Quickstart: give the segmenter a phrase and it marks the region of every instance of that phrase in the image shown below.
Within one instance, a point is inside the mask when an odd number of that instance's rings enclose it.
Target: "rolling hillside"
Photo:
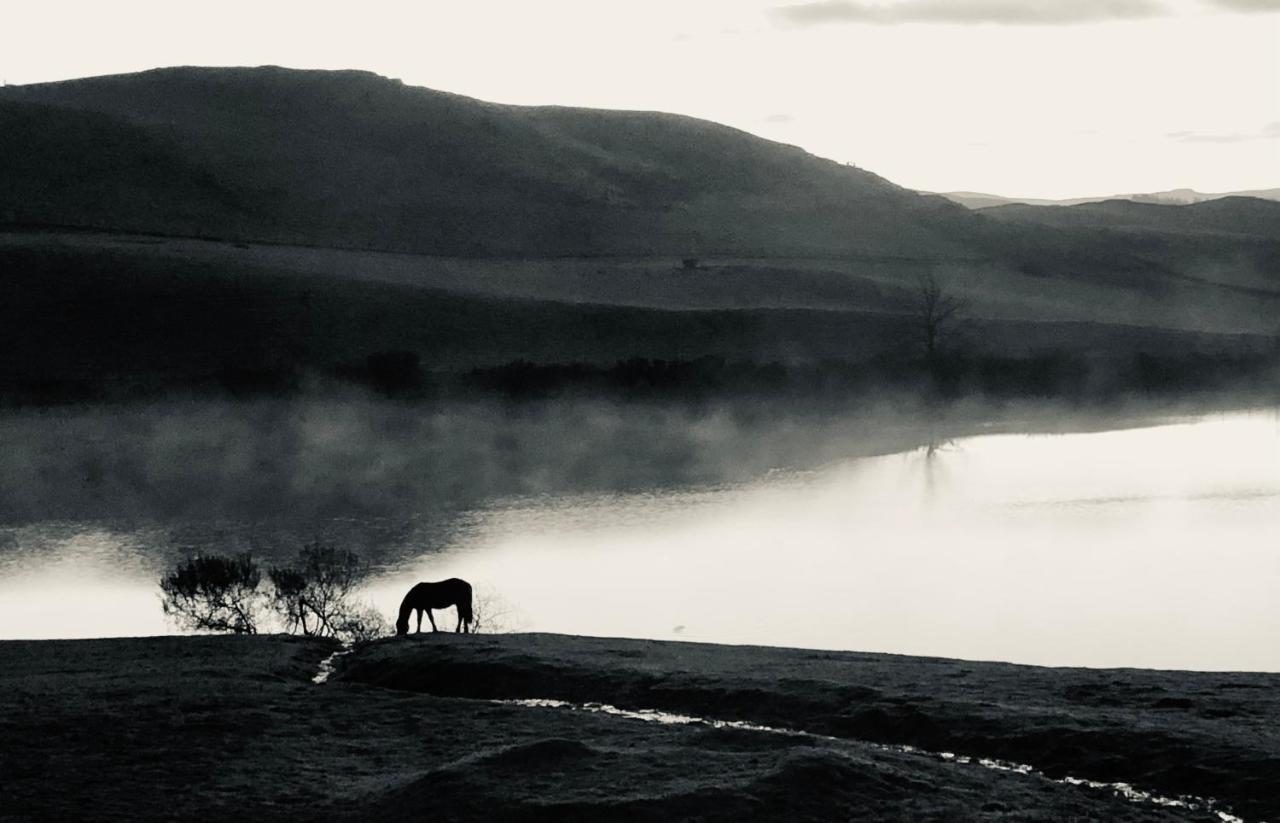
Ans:
[[[901,188],[868,172],[706,121],[668,114],[496,105],[361,73],[268,69],[176,69],[0,89],[0,289],[0,394],[69,399],[321,375],[349,375],[377,353],[409,353],[430,369],[458,372],[513,362],[609,364],[639,358],[689,361],[707,357],[760,364],[899,363],[914,356],[919,277],[936,276],[969,306],[965,347],[997,357],[1128,358],[1147,351],[1170,356],[1254,352],[1268,345],[1280,299],[1280,204],[1240,197],[1182,206],[1112,202],[1066,207],[1005,206],[977,211]]]
[[[979,265],[1029,274],[1115,283],[1183,276],[1187,249],[1169,250],[1130,237],[1099,236],[1095,228],[1138,228],[1217,236],[1211,249],[1191,249],[1191,258],[1239,257],[1240,250],[1220,247],[1222,237],[1244,234],[1268,244],[1244,249],[1251,265],[1268,265],[1280,243],[1274,204],[1236,198],[1182,207],[1098,204],[1065,211],[1016,206],[977,212],[899,187],[873,174],[707,121],[661,113],[499,105],[404,84],[365,72],[262,68],[179,68],[0,89],[0,153],[17,160],[0,167],[0,222],[19,227],[46,226],[476,258],[620,257],[719,257],[836,259],[899,264],[908,280],[924,265]]]
[[[964,258],[972,214],[940,198],[920,196],[871,174],[710,122],[668,114],[498,105],[399,83],[365,72],[179,68],[0,89],[0,151],[23,162],[0,172],[0,213],[9,223],[75,226],[127,231],[472,256],[664,254],[863,255]],[[89,192],[80,192],[75,181],[94,180]]]
[[[207,170],[184,156],[181,147],[159,133],[100,113],[44,105],[0,100],[0,152],[6,160],[0,168],[0,221],[8,223],[46,223],[78,227],[106,227],[128,225],[166,230],[179,234],[199,234],[209,224],[247,214],[239,199]]]

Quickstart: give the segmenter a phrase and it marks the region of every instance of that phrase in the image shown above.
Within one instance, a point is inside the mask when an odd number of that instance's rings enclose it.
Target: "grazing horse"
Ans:
[[[441,609],[456,605],[458,616],[458,624],[454,631],[468,633],[473,619],[472,602],[472,586],[465,581],[457,578],[452,578],[439,582],[421,582],[412,587],[402,601],[396,623],[397,635],[404,635],[408,633],[410,611],[417,610],[417,630],[420,634],[423,613],[425,610],[433,632],[438,631],[432,615],[432,609]]]

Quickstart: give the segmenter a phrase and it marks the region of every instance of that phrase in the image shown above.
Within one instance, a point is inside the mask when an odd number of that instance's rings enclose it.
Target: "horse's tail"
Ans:
[[[470,585],[464,583],[465,589],[457,604],[458,614],[466,623],[470,624],[473,620],[472,589]]]

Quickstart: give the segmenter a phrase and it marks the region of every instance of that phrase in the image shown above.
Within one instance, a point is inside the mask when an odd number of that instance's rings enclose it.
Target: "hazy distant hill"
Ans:
[[[1249,236],[1272,239],[1280,237],[1280,202],[1250,197],[1228,197],[1185,205],[1174,205],[1115,200],[1066,206],[1047,206],[1008,204],[981,209],[979,213],[1003,221],[1036,224],[1065,228],[1101,228],[1189,234],[1212,234]]]
[[[1264,189],[1218,193],[1202,193],[1185,187],[1161,192],[1131,194],[1055,200],[1051,199],[1019,198],[976,192],[960,191],[940,193],[942,197],[972,209],[979,209],[1010,204],[1067,206],[1116,200],[1127,200],[1135,202],[1171,205],[1185,205],[1232,197],[1251,197],[1268,200],[1280,201],[1280,189]]]
[[[979,192],[958,191],[941,193],[937,195],[971,209],[980,209],[989,207],[1016,203],[1032,205],[1066,205],[1081,202],[1092,202],[1088,200],[1060,201],[1047,199],[1025,198],[1012,198]]]
[[[941,198],[920,196],[868,172],[706,121],[669,114],[499,105],[403,84],[365,72],[300,71],[269,67],[252,69],[183,68],[0,89],[0,153],[22,161],[0,167],[0,216],[11,223],[60,225],[447,254],[860,254],[916,257],[963,256],[972,215]]]
[[[1160,192],[1144,194],[1134,194],[1127,197],[1135,202],[1158,203],[1173,205],[1183,205],[1222,199],[1230,197],[1248,197],[1276,201],[1280,201],[1280,188],[1248,190],[1219,193],[1204,193],[1185,188]]]

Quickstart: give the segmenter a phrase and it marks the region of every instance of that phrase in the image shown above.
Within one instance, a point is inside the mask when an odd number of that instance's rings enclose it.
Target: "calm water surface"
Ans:
[[[928,449],[842,462],[811,472],[777,472],[750,484],[707,489],[524,499],[448,515],[422,515],[398,524],[352,521],[314,527],[328,539],[378,546],[379,568],[365,593],[381,611],[392,616],[404,591],[416,580],[462,576],[474,582],[511,629],[862,650],[1047,664],[1280,671],[1280,421],[1274,413],[1239,413],[1124,430],[1052,435],[1001,434],[963,438]],[[69,637],[166,633],[154,580],[172,560],[175,530],[197,535],[191,546],[272,549],[270,539],[255,541],[234,525],[185,524],[150,527],[47,523],[0,531],[0,637]],[[437,622],[453,627],[452,609]]]

